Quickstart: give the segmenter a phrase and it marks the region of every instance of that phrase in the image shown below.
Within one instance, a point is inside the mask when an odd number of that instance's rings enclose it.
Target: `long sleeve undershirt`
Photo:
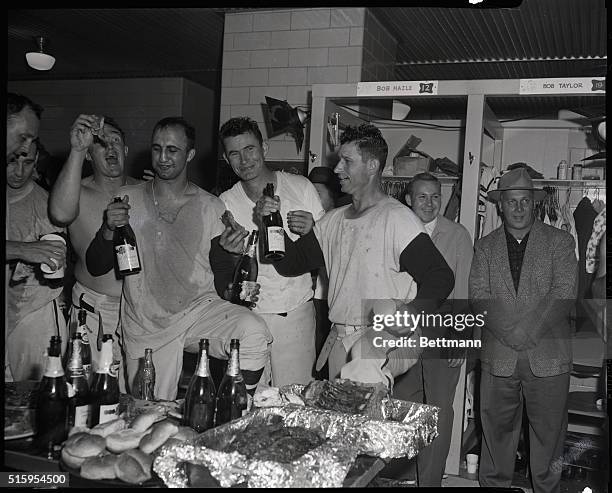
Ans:
[[[209,260],[214,276],[215,289],[221,298],[228,285],[232,280],[237,258],[236,256],[226,251],[220,246],[219,241],[220,237],[218,236],[211,240],[211,246],[209,256]],[[115,259],[112,240],[105,240],[100,229],[87,249],[86,256],[86,262],[87,268],[90,274],[95,277],[103,275],[113,269],[115,263]]]
[[[423,312],[430,313],[438,309],[451,292],[454,286],[454,275],[447,263],[428,235],[424,233],[420,233],[405,247],[400,256],[400,270],[409,274],[417,284],[417,294],[408,306],[417,313]],[[324,256],[315,234],[312,230],[293,243],[285,232],[285,257],[274,264],[279,274],[286,276],[295,276],[325,266]]]

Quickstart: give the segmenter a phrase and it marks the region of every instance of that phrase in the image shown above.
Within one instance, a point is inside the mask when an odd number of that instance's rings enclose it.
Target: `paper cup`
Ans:
[[[476,454],[467,454],[466,456],[467,466],[467,470],[468,474],[476,474],[478,466],[478,455]]]
[[[45,278],[52,279],[60,279],[64,277],[64,266],[60,267],[55,259],[52,259],[55,265],[55,269],[51,269],[46,263],[41,263],[40,267],[43,274]],[[52,233],[41,236],[41,241],[60,241],[66,244],[65,239],[61,235],[53,233]]]

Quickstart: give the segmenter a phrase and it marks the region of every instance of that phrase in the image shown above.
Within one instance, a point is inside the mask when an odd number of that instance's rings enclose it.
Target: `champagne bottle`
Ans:
[[[242,416],[247,410],[248,397],[245,383],[240,370],[239,355],[239,339],[232,339],[230,347],[230,358],[226,372],[220,384],[217,394],[216,419],[216,426],[220,425]]]
[[[256,248],[258,237],[258,230],[253,230],[250,236],[246,247],[236,267],[233,279],[231,299],[232,303],[245,306],[250,307],[254,300],[252,295],[258,275],[258,263],[256,253]]]
[[[135,382],[135,397],[139,399],[153,401],[155,400],[154,393],[156,373],[152,358],[152,349],[146,348],[143,362],[140,367]]]
[[[81,354],[83,369],[88,383],[91,382],[92,372],[92,360],[91,349],[89,341],[89,333],[90,331],[86,323],[87,313],[84,309],[79,309],[78,314],[78,322],[77,331],[81,336]]]
[[[70,427],[79,426],[88,426],[91,412],[89,389],[88,381],[85,374],[82,359],[83,350],[84,346],[81,334],[77,332],[73,336],[71,343],[71,356],[67,366],[67,375],[69,399],[69,407],[68,422]]]
[[[118,268],[119,275],[123,276],[135,274],[141,271],[141,264],[135,235],[133,230],[129,224],[115,228],[113,236],[113,242]],[[121,198],[115,196],[114,203],[121,202]]]
[[[264,256],[266,259],[279,260],[285,256],[285,245],[283,223],[280,211],[277,210],[267,216],[263,216],[262,219],[264,237],[263,241],[264,247]],[[274,198],[274,187],[273,183],[268,183],[264,189],[263,195]]]
[[[61,361],[61,339],[58,335],[51,337],[46,368],[38,390],[36,414],[36,435],[35,442],[38,447],[45,451],[52,451],[55,446],[59,446],[67,437],[68,395],[68,389],[67,382]]]
[[[110,421],[118,417],[119,399],[119,391],[117,375],[111,372],[113,361],[112,345],[113,341],[112,335],[106,334],[103,338],[102,349],[100,357],[100,365],[97,369],[94,375],[91,387],[91,426]]]
[[[183,425],[190,427],[199,433],[204,431],[213,427],[214,423],[216,390],[215,385],[209,370],[208,352],[209,344],[208,339],[200,339],[199,344],[200,351],[198,360],[197,369],[190,381],[185,398],[183,418]]]

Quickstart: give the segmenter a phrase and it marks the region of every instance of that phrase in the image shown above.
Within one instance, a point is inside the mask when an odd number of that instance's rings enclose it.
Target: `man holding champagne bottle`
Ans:
[[[171,400],[176,397],[183,359],[183,350],[196,353],[199,349],[199,340],[203,337],[210,339],[210,356],[228,359],[231,338],[240,338],[242,353],[242,371],[248,391],[254,392],[268,355],[268,345],[272,339],[263,320],[245,307],[234,305],[220,298],[231,280],[234,266],[234,258],[220,247],[219,238],[223,231],[221,217],[225,210],[222,201],[187,180],[187,165],[195,156],[195,129],[181,117],[169,117],[161,120],[155,125],[152,136],[152,166],[155,175],[152,181],[123,187],[116,193],[124,200],[108,203],[104,223],[87,250],[87,266],[92,276],[103,275],[113,269],[113,231],[130,223],[137,240],[141,272],[124,278],[121,305],[121,326],[128,377],[130,387],[138,370],[138,362],[146,348],[151,348],[154,366],[165,369],[156,373],[155,394],[157,398]]]
[[[71,244],[76,255],[74,271],[76,281],[72,289],[71,330],[75,324],[79,307],[87,311],[86,325],[94,332],[90,333],[93,371],[99,366],[101,346],[96,343],[100,321],[104,333],[114,335],[113,358],[115,362],[123,361],[116,333],[119,317],[119,303],[121,292],[121,283],[112,270],[102,276],[96,277],[90,275],[85,264],[86,249],[96,233],[103,218],[105,206],[115,195],[120,186],[138,184],[140,180],[125,175],[125,160],[128,154],[124,131],[112,117],[82,114],[77,117],[70,130],[70,153],[51,191],[49,203],[50,215],[54,222],[68,226]],[[91,161],[93,175],[81,179],[84,160]],[[120,365],[119,386],[125,392],[125,379]]]
[[[414,336],[421,327],[386,326],[383,331],[373,329],[372,314],[383,314],[379,307],[393,305],[392,314],[399,310],[414,313],[434,311],[444,301],[453,288],[453,273],[425,230],[418,217],[409,209],[382,191],[380,177],[386,161],[388,147],[379,129],[369,123],[356,127],[348,126],[341,137],[338,163],[334,170],[339,177],[342,191],[352,195],[352,204],[331,210],[316,224],[312,231],[295,242],[286,237],[286,256],[274,265],[282,275],[293,275],[325,267],[329,277],[329,318],[333,325],[317,364],[319,369],[329,357],[329,379],[340,377],[367,383],[383,383],[392,389],[394,377],[407,371],[418,359],[419,349],[373,344],[373,338],[396,339],[403,336]],[[279,206],[278,202],[266,197],[258,205],[257,216],[265,215]]]
[[[271,381],[274,386],[297,383],[306,384],[311,380],[315,357],[315,316],[311,275],[307,273],[294,277],[284,277],[276,272],[270,259],[282,256],[283,230],[294,241],[313,227],[313,219],[318,220],[323,216],[324,211],[316,189],[307,178],[299,175],[272,171],[266,164],[265,157],[268,151],[268,143],[264,141],[257,122],[247,117],[235,117],[224,123],[220,130],[220,140],[223,146],[225,159],[240,179],[232,188],[221,194],[220,198],[239,224],[250,230],[260,228],[261,243],[257,283],[261,286],[258,304],[253,310],[264,319],[274,339],[271,349]],[[254,220],[255,205],[266,193],[281,198],[283,206],[270,214],[269,221],[266,225],[266,218],[260,223]],[[287,217],[287,230],[283,229],[283,216]],[[266,245],[270,251],[264,252]],[[266,384],[270,376],[266,374]]]

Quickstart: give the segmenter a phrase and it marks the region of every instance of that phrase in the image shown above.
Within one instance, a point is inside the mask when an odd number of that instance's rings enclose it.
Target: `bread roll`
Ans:
[[[142,438],[138,447],[145,453],[150,454],[166,442],[167,439],[178,433],[178,426],[168,420],[161,421],[163,422],[155,424],[150,432],[144,436]]]
[[[65,442],[61,452],[62,461],[69,467],[78,469],[87,458],[96,456],[105,450],[106,444],[104,438],[96,435],[92,435],[88,433],[81,432],[71,435]]]
[[[117,419],[100,424],[97,425],[91,429],[90,433],[98,436],[106,437],[111,434],[126,428],[128,423],[122,418],[117,418]]]
[[[148,411],[144,413],[137,416],[133,421],[130,426],[130,428],[139,431],[145,431],[149,429],[154,423],[164,419],[164,415],[162,413],[154,411]]]
[[[89,433],[91,432],[90,428],[89,428],[85,426],[73,426],[75,427],[71,427],[68,433],[68,437],[69,437],[77,433]]]
[[[145,459],[146,454],[140,451],[130,450],[119,455],[114,467],[116,477],[130,484],[140,484],[151,478],[151,465],[152,461]]]
[[[82,463],[80,473],[81,477],[88,479],[113,479],[117,477],[115,470],[115,465],[119,456],[112,454],[87,459]]]
[[[186,426],[180,426],[177,433],[172,436],[172,438],[182,441],[186,441],[194,439],[198,437],[198,433],[190,427]]]
[[[143,431],[139,431],[128,428],[112,433],[106,437],[106,448],[110,451],[118,454],[127,450],[137,448],[139,445],[141,439],[147,432],[147,430]]]

